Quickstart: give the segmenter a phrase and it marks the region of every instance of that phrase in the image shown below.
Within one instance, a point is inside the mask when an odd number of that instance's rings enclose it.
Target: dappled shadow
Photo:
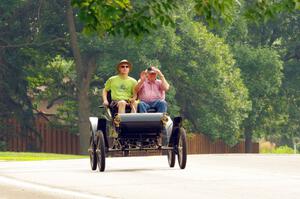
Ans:
[[[106,168],[104,172],[105,173],[112,173],[121,172],[119,173],[126,172],[133,172],[150,171],[169,171],[173,170],[175,171],[179,169],[180,168],[159,168],[155,167],[157,168],[131,168],[133,169],[129,168]],[[91,172],[99,172],[98,167],[97,170],[93,171],[89,170]]]
[[[127,169],[129,168],[123,169],[111,169],[107,168],[109,169],[105,170],[105,172],[132,172],[147,171],[155,171],[170,170],[174,170],[173,168],[139,168]],[[177,169],[175,168],[176,171]]]

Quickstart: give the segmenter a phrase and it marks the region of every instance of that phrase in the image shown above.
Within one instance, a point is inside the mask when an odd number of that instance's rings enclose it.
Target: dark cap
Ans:
[[[153,69],[152,67],[148,67],[147,70],[148,73],[156,73]]]

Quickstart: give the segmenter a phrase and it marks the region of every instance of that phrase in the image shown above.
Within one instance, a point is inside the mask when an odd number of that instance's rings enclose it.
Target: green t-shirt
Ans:
[[[122,79],[119,75],[115,75],[117,76],[113,76],[108,79],[105,84],[105,88],[107,91],[111,90],[111,94],[112,100],[127,100],[133,96],[133,90],[136,85],[137,85],[137,81],[133,78],[128,76],[126,79]]]

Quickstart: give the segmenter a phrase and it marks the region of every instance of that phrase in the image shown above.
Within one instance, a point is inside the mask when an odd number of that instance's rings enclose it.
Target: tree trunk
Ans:
[[[250,128],[246,128],[245,131],[245,153],[252,153],[252,129]]]
[[[78,83],[79,87],[78,92],[78,105],[79,111],[78,109],[79,119],[78,124],[80,136],[80,153],[83,154],[87,154],[87,150],[89,146],[90,128],[89,118],[90,116],[90,106],[89,89],[92,76],[96,69],[96,59],[97,58],[93,57],[85,64],[85,67],[83,71],[83,76],[81,73],[81,79],[79,79],[80,82]]]
[[[74,21],[73,10],[69,0],[66,1],[68,6],[67,11],[67,19],[70,36],[71,47],[75,61],[77,78],[76,85],[77,90],[78,108],[78,124],[80,139],[80,154],[87,154],[87,152],[89,145],[90,129],[89,125],[90,107],[90,102],[88,92],[89,94],[89,87],[92,76],[96,68],[96,61],[95,57],[91,58],[88,63],[84,64],[82,58],[79,47],[77,38],[77,34]]]
[[[90,134],[89,121],[88,119],[90,115],[90,106],[88,94],[89,86],[89,84],[86,84],[86,79],[85,81],[83,80],[78,86],[78,94],[77,92],[78,98],[78,124],[80,139],[80,154],[87,154],[87,150],[89,146],[89,140]]]

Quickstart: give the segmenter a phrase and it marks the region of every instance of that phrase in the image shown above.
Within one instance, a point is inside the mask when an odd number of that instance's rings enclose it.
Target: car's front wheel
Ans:
[[[97,161],[96,148],[96,144],[94,143],[93,136],[91,136],[90,139],[90,145],[88,150],[90,158],[90,162],[91,168],[92,170],[96,170],[97,166]]]
[[[178,160],[179,166],[182,170],[183,169],[186,167],[187,157],[187,148],[186,133],[185,129],[181,127],[179,130],[178,139],[177,152],[178,150]]]
[[[175,154],[174,149],[170,149],[172,150],[168,150],[167,157],[168,157],[168,161],[169,165],[171,168],[175,166],[175,161],[176,157]]]
[[[105,145],[103,132],[100,130],[96,132],[97,140],[97,149],[96,147],[97,160],[99,171],[102,172],[105,170]]]

